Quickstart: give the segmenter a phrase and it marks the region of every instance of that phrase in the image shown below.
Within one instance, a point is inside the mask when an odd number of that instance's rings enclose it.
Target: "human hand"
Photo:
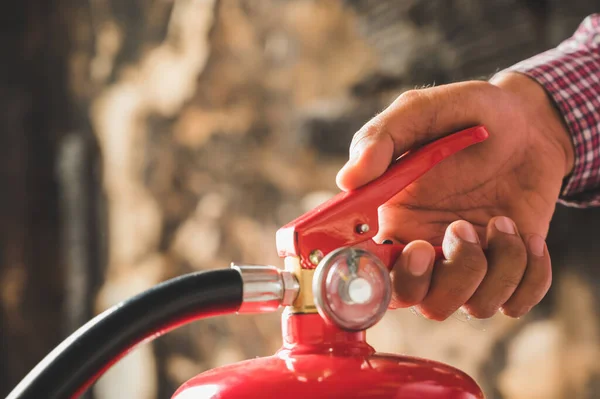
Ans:
[[[542,300],[551,285],[551,264],[545,240],[563,180],[573,168],[573,151],[570,136],[542,87],[524,75],[509,73],[497,76],[490,82],[471,81],[405,92],[386,109],[366,124],[354,137],[350,149],[350,161],[338,172],[337,185],[345,191],[357,188],[380,176],[393,160],[409,149],[470,126],[483,125],[491,135],[487,140],[464,150],[443,161],[380,208],[378,242],[388,239],[408,244],[391,271],[395,290],[391,307],[416,306],[424,316],[433,320],[444,320],[461,307],[476,318],[488,318],[500,311],[511,317],[521,317]],[[433,245],[441,245],[446,259],[434,263]]]

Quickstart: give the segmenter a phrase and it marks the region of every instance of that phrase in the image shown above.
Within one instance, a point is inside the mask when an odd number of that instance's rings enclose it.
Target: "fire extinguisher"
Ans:
[[[77,398],[109,368],[137,345],[150,341],[178,327],[199,319],[234,313],[268,313],[283,307],[282,320],[283,347],[272,356],[249,360],[207,371],[187,381],[173,394],[172,399],[333,398],[408,399],[480,399],[484,396],[478,384],[464,372],[443,363],[412,357],[378,353],[366,341],[366,330],[380,321],[390,304],[392,288],[389,271],[405,246],[387,241],[378,244],[373,238],[379,229],[377,208],[448,156],[485,140],[489,134],[483,126],[476,126],[440,139],[403,155],[379,178],[356,190],[341,193],[281,228],[276,235],[277,251],[286,267],[233,265],[229,268],[187,274],[162,283],[101,313],[66,339],[49,354],[16,386],[6,399],[62,399]],[[442,250],[436,247],[436,258],[443,258]]]

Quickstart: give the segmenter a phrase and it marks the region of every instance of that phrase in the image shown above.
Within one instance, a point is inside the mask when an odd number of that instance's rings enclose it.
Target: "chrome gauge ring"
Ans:
[[[369,328],[381,320],[388,308],[391,298],[392,287],[389,272],[383,263],[375,256],[366,250],[344,247],[331,252],[321,260],[315,271],[313,279],[313,292],[316,308],[320,315],[328,322],[348,331],[361,331]]]

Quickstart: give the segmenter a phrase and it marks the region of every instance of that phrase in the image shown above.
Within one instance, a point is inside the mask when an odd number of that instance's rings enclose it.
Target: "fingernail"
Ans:
[[[533,235],[529,240],[528,244],[531,252],[535,255],[540,257],[544,256],[545,244],[544,240],[540,236],[536,235]]]
[[[424,274],[428,269],[432,261],[432,256],[431,252],[423,250],[415,250],[410,253],[408,260],[408,270],[413,276],[418,277]]]
[[[473,227],[470,223],[466,222],[460,222],[455,225],[455,231],[461,239],[470,243],[478,243],[478,237]]]
[[[495,221],[494,223],[496,228],[500,231],[507,234],[515,234],[515,227],[511,220],[509,218],[505,217],[498,217]]]

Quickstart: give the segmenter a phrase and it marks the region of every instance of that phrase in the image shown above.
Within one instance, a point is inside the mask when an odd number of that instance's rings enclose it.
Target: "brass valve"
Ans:
[[[315,304],[313,292],[313,278],[315,271],[314,269],[305,269],[301,267],[299,258],[295,257],[286,257],[284,260],[285,270],[293,274],[296,278],[299,284],[299,292],[290,308],[292,313],[317,313],[317,309]]]

